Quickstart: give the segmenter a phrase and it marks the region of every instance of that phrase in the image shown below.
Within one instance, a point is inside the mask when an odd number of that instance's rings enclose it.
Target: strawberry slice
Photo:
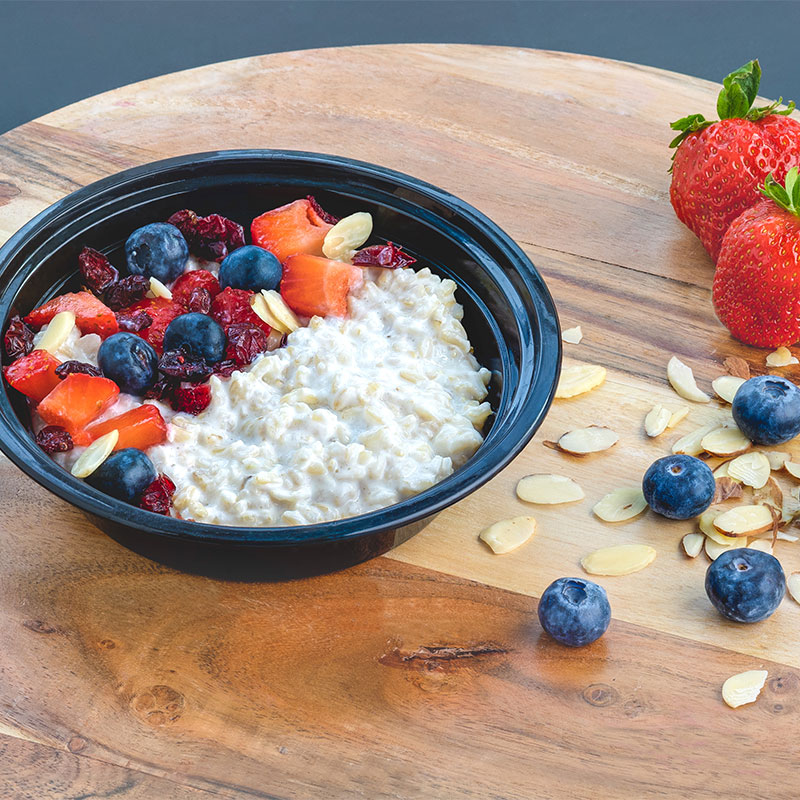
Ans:
[[[39,404],[36,411],[48,425],[59,425],[68,431],[76,444],[88,444],[89,440],[83,429],[109,407],[119,396],[119,387],[110,379],[73,372],[57,385]]]
[[[297,314],[304,316],[347,316],[347,297],[350,290],[360,285],[363,280],[362,270],[358,267],[312,255],[299,254],[288,257],[283,266],[283,275],[280,286],[280,294],[288,306]]]
[[[91,442],[115,429],[119,431],[119,439],[114,449],[135,448],[143,451],[167,440],[167,426],[157,407],[151,404],[143,404],[122,414],[89,426],[84,432],[90,436]]]
[[[115,313],[91,293],[83,291],[75,293],[67,293],[54,298],[31,312],[24,318],[26,323],[38,328],[50,322],[56,314],[66,310],[74,313],[76,318],[76,324],[83,335],[93,333],[105,338],[119,331]]]
[[[45,350],[34,350],[28,354],[18,359],[3,369],[4,377],[11,386],[38,403],[52,391],[61,381],[55,370],[61,362]]]
[[[251,226],[252,243],[270,251],[282,262],[290,256],[299,253],[304,253],[321,256],[323,243],[325,236],[332,225],[324,221],[308,199],[301,199],[267,212],[254,219]]]
[[[162,353],[164,336],[167,328],[174,318],[186,313],[186,309],[177,302],[161,297],[155,298],[145,298],[133,304],[127,311],[133,313],[141,310],[146,312],[152,319],[152,323],[148,327],[135,332],[151,344],[158,353]]]

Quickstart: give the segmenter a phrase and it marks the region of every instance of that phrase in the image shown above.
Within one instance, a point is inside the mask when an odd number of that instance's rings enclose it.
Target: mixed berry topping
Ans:
[[[53,454],[59,452],[66,452],[72,450],[74,445],[72,438],[67,430],[60,426],[52,425],[43,428],[36,434],[35,438],[36,444],[49,454]]]
[[[28,354],[33,348],[34,331],[26,325],[18,315],[14,315],[11,320],[6,330],[4,337],[4,344],[5,352],[8,358],[13,361]]]

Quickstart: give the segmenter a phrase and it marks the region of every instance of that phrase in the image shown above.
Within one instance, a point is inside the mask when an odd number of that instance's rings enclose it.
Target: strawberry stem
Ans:
[[[772,200],[782,208],[800,218],[800,173],[797,167],[793,167],[787,173],[784,187],[777,181],[772,173],[768,174],[763,185],[759,189],[763,195]]]

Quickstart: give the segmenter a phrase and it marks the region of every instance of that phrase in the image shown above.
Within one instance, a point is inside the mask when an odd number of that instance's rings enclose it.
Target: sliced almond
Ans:
[[[656,437],[665,431],[668,426],[672,416],[670,411],[660,404],[656,404],[648,413],[645,418],[644,424],[646,434],[650,437]]]
[[[785,471],[795,479],[800,481],[800,465],[792,461],[787,461],[784,465]]]
[[[72,465],[71,474],[78,478],[85,478],[93,473],[111,454],[119,439],[119,431],[115,429],[100,437],[90,444]]]
[[[168,300],[172,300],[172,294],[168,287],[156,278],[151,276],[149,280],[149,287],[148,296],[155,298],[163,298]]]
[[[782,511],[784,499],[782,490],[775,479],[770,477],[764,486],[753,490],[753,503],[757,504],[770,506],[778,512]]]
[[[773,546],[771,541],[766,539],[757,539],[753,541],[748,543],[747,548],[752,549],[759,550],[767,553],[771,555],[773,554]]]
[[[572,479],[564,476],[553,474],[535,474],[524,477],[517,483],[516,494],[522,501],[538,504],[556,504],[572,502],[583,499],[585,495],[580,486]]]
[[[696,456],[704,452],[701,442],[706,435],[720,428],[720,422],[713,422],[698,429],[682,437],[675,442],[672,447],[672,452],[676,454],[683,454]]]
[[[276,290],[262,290],[261,293],[265,300],[268,308],[273,316],[281,325],[284,333],[290,333],[302,327],[297,317],[285,302],[281,295]]]
[[[371,215],[366,212],[356,212],[343,218],[329,229],[325,236],[322,247],[324,255],[331,260],[350,261],[356,249],[365,243],[371,234],[373,227],[373,221]]]
[[[40,350],[45,350],[51,354],[56,352],[65,342],[75,327],[76,318],[74,313],[70,311],[63,311],[56,314],[50,322],[46,330],[35,349]]]
[[[712,500],[712,504],[718,504],[732,498],[738,498],[742,496],[743,491],[741,485],[735,480],[729,477],[720,477],[715,479],[716,487],[714,496]]]
[[[487,544],[495,554],[504,554],[512,551],[524,544],[536,533],[536,522],[533,517],[521,516],[497,522],[480,532],[479,538]]]
[[[705,537],[699,533],[689,533],[684,536],[682,540],[682,545],[686,555],[692,558],[697,557],[703,548]]]
[[[559,449],[574,455],[584,455],[603,451],[609,449],[618,442],[619,438],[617,434],[608,428],[599,426],[590,426],[585,428],[575,429],[563,434],[558,441]]]
[[[562,331],[561,337],[564,342],[578,345],[582,340],[583,336],[581,326],[576,326]]]
[[[703,450],[709,454],[724,457],[735,456],[745,452],[751,447],[751,443],[738,428],[723,426],[712,431],[704,436],[700,443]],[[727,472],[730,476],[730,465]]]
[[[730,375],[724,375],[712,381],[712,387],[714,391],[721,399],[730,404],[732,403],[736,393],[745,380],[742,378]]]
[[[641,489],[637,487],[626,487],[617,489],[604,496],[593,508],[593,512],[597,517],[606,522],[620,522],[628,520],[643,512],[648,506]]]
[[[728,476],[756,489],[764,487],[770,478],[771,471],[768,459],[762,452],[752,451],[739,456],[728,463]]]
[[[725,681],[722,687],[722,697],[725,703],[732,708],[755,702],[766,681],[768,674],[767,670],[753,670],[733,675]]]
[[[800,514],[800,499],[798,499],[798,494],[800,488],[791,491],[789,495],[784,495],[781,512],[781,523],[786,524],[793,522]]]
[[[742,378],[746,380],[750,379],[750,368],[748,363],[743,358],[736,356],[725,358],[723,365],[730,375]]]
[[[723,513],[721,509],[715,508],[710,508],[701,514],[698,520],[698,526],[705,536],[721,546],[741,546],[742,542],[735,537],[729,537],[721,533],[714,527],[713,522],[716,517]]]
[[[716,530],[727,536],[735,537],[754,536],[772,528],[773,524],[773,516],[769,508],[764,505],[743,505],[731,509],[722,513],[714,519],[713,525]]]
[[[606,377],[606,369],[600,365],[582,364],[562,367],[558,385],[555,397],[562,399],[570,398],[590,391],[603,383]]]
[[[706,537],[704,547],[706,554],[711,561],[713,561],[723,553],[729,550],[746,546],[746,540],[742,541],[735,541],[732,543],[721,544],[709,537]]]
[[[794,535],[787,532],[783,530],[779,530],[776,534],[776,539],[779,540],[794,543],[800,540],[800,536]]]
[[[710,397],[699,389],[691,369],[674,355],[669,361],[667,367],[667,377],[674,390],[683,398],[695,402],[706,403],[710,401]]]
[[[800,603],[800,572],[794,571],[787,578],[786,584],[789,595],[798,603]]]
[[[280,321],[276,319],[269,309],[265,299],[262,294],[257,293],[250,296],[249,300],[251,307],[255,314],[272,328],[283,334],[287,333]]]
[[[800,363],[797,358],[793,356],[790,350],[786,347],[783,346],[778,348],[773,352],[767,355],[766,360],[766,365],[772,367],[782,367]]]
[[[682,406],[673,412],[667,425],[667,429],[671,429],[688,416],[690,410],[688,406]]]
[[[648,566],[656,558],[656,550],[649,546],[641,544],[624,544],[599,549],[591,553],[582,559],[581,566],[588,574],[611,576],[618,576],[636,572]]]
[[[729,477],[728,472],[728,465],[731,461],[725,461],[718,466],[714,471],[713,469],[713,474],[716,479]]]
[[[782,469],[785,463],[790,460],[790,455],[787,453],[779,451],[762,451],[765,456],[769,461],[771,470],[776,471]]]

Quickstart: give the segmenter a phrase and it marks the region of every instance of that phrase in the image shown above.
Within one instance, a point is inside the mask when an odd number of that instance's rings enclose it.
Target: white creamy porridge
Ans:
[[[492,409],[485,400],[490,373],[475,360],[460,320],[464,312],[454,298],[455,284],[424,269],[375,270],[379,275],[349,297],[349,319],[313,317],[309,325],[289,335],[286,347],[261,355],[244,372],[235,372],[230,379],[210,378],[212,403],[196,417],[181,413],[172,417],[168,442],[147,451],[157,469],[169,475],[177,486],[173,507],[180,516],[202,522],[240,526],[296,525],[328,521],[380,509],[431,487],[463,464],[482,443],[481,429]]]

